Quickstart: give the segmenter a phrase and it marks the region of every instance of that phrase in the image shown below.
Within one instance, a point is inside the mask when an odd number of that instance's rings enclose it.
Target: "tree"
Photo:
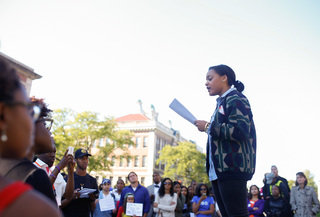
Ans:
[[[184,185],[190,185],[192,180],[196,180],[199,183],[209,183],[208,177],[206,173],[205,164],[206,155],[197,150],[196,145],[190,142],[179,142],[179,145],[175,146],[166,145],[159,153],[160,153],[159,159],[156,162],[157,164],[161,163],[166,165],[164,175],[164,177],[169,177],[174,180],[181,180]]]
[[[86,111],[85,112],[77,113],[69,109],[56,109],[53,116],[54,121],[53,132],[57,150],[57,158],[61,158],[69,146],[73,146],[75,150],[82,148],[86,149],[91,153],[94,146],[101,138],[106,138],[110,141],[95,147],[97,150],[94,155],[91,156],[88,171],[96,171],[105,170],[109,172],[112,162],[108,160],[108,156],[113,153],[114,150],[118,148],[127,151],[128,144],[133,144],[132,137],[132,132],[123,130],[121,131],[115,131],[116,123],[112,118],[104,118],[103,120],[99,120],[98,113]],[[129,152],[124,152],[125,157],[129,155]]]

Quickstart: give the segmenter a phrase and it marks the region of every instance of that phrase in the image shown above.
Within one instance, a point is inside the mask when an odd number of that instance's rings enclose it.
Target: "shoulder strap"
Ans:
[[[16,200],[20,196],[27,191],[31,190],[32,188],[31,186],[23,183],[19,181],[12,183],[4,188],[5,189],[1,190],[0,195],[1,200],[0,201],[0,213],[7,207]]]
[[[5,175],[5,176],[14,180],[18,180],[24,182],[25,182],[30,175],[36,170],[37,170],[37,167],[34,165],[29,163],[32,163],[27,161],[23,161],[15,165],[10,169],[9,169]]]

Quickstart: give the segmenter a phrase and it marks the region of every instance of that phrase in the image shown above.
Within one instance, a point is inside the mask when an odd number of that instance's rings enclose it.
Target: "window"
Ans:
[[[123,164],[123,158],[125,157],[121,156],[120,157],[120,161],[119,166],[121,167],[125,166]]]
[[[142,167],[146,167],[147,163],[147,156],[143,156],[142,161]]]
[[[140,137],[136,137],[136,148],[139,148],[140,147],[140,143],[141,139]]]
[[[132,161],[131,157],[128,157],[127,160],[127,167],[131,167],[131,161]]]
[[[112,166],[116,165],[115,164],[116,157],[114,156],[112,156],[111,165]]]
[[[144,137],[143,140],[143,146],[144,148],[148,146],[148,137]]]
[[[160,138],[157,138],[156,143],[156,150],[160,150]]]
[[[139,156],[135,156],[135,159],[134,166],[137,167],[139,166]]]
[[[111,144],[111,139],[109,138],[106,139],[106,144],[109,145]]]
[[[125,184],[128,184],[128,177],[126,177],[125,180]]]
[[[100,148],[101,146],[102,148],[103,144],[104,139],[102,138],[100,138],[99,145]]]
[[[141,177],[141,184],[144,185],[145,181],[145,177]]]
[[[94,140],[93,145],[92,143],[92,148],[95,148],[96,146],[97,140]]]
[[[113,176],[110,176],[111,185],[112,187],[113,177]]]

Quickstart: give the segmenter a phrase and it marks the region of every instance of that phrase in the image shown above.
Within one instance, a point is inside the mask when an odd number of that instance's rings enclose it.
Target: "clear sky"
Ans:
[[[308,169],[314,174],[318,185],[320,180],[319,145],[319,129],[320,116],[319,107],[320,25],[320,1],[282,0],[245,0],[241,1],[233,0],[164,0],[160,1],[144,0],[126,0],[120,1],[100,0],[0,0],[0,51],[35,69],[36,73],[43,75],[42,79],[34,81],[31,94],[45,99],[51,108],[71,108],[79,112],[86,110],[98,112],[103,116],[118,117],[137,112],[139,98],[143,103],[143,107],[150,114],[151,103],[159,114],[159,121],[168,126],[171,119],[173,129],[179,130],[185,138],[196,141],[198,145],[205,149],[206,134],[198,132],[196,128],[176,114],[168,106],[175,97],[186,106],[198,119],[209,120],[214,110],[216,97],[210,97],[205,87],[205,77],[209,66],[221,64],[226,64],[233,68],[237,76],[246,86],[244,93],[250,101],[256,126],[258,143],[257,154],[257,170],[250,184],[262,185],[263,174],[270,171],[271,164],[277,165],[280,175],[288,179],[295,179],[296,172]]]

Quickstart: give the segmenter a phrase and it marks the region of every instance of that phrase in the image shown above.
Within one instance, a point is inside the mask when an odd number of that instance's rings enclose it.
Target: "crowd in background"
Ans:
[[[173,180],[167,177],[162,179],[158,172],[153,173],[153,184],[144,188],[139,182],[137,174],[133,171],[128,174],[130,185],[126,186],[123,180],[119,179],[114,190],[109,179],[103,179],[99,186],[96,179],[88,174],[87,170],[91,154],[85,149],[79,149],[74,152],[67,150],[60,161],[54,166],[56,151],[55,142],[50,132],[52,124],[51,111],[42,99],[28,98],[15,71],[5,59],[1,58],[0,63],[0,191],[1,198],[0,205],[0,216],[28,216],[32,216],[99,217],[124,217],[128,216],[159,217],[213,217],[221,215],[214,191],[205,184],[193,181],[190,186],[186,186],[178,180]],[[308,185],[307,177],[301,172],[297,173],[295,186],[290,189],[286,179],[278,175],[277,166],[272,166],[271,171],[265,175],[262,191],[255,185],[249,187],[247,194],[247,205],[249,217],[263,216],[300,217],[313,217],[319,212],[319,202],[315,189]],[[66,177],[62,177],[62,169],[67,171]]]

